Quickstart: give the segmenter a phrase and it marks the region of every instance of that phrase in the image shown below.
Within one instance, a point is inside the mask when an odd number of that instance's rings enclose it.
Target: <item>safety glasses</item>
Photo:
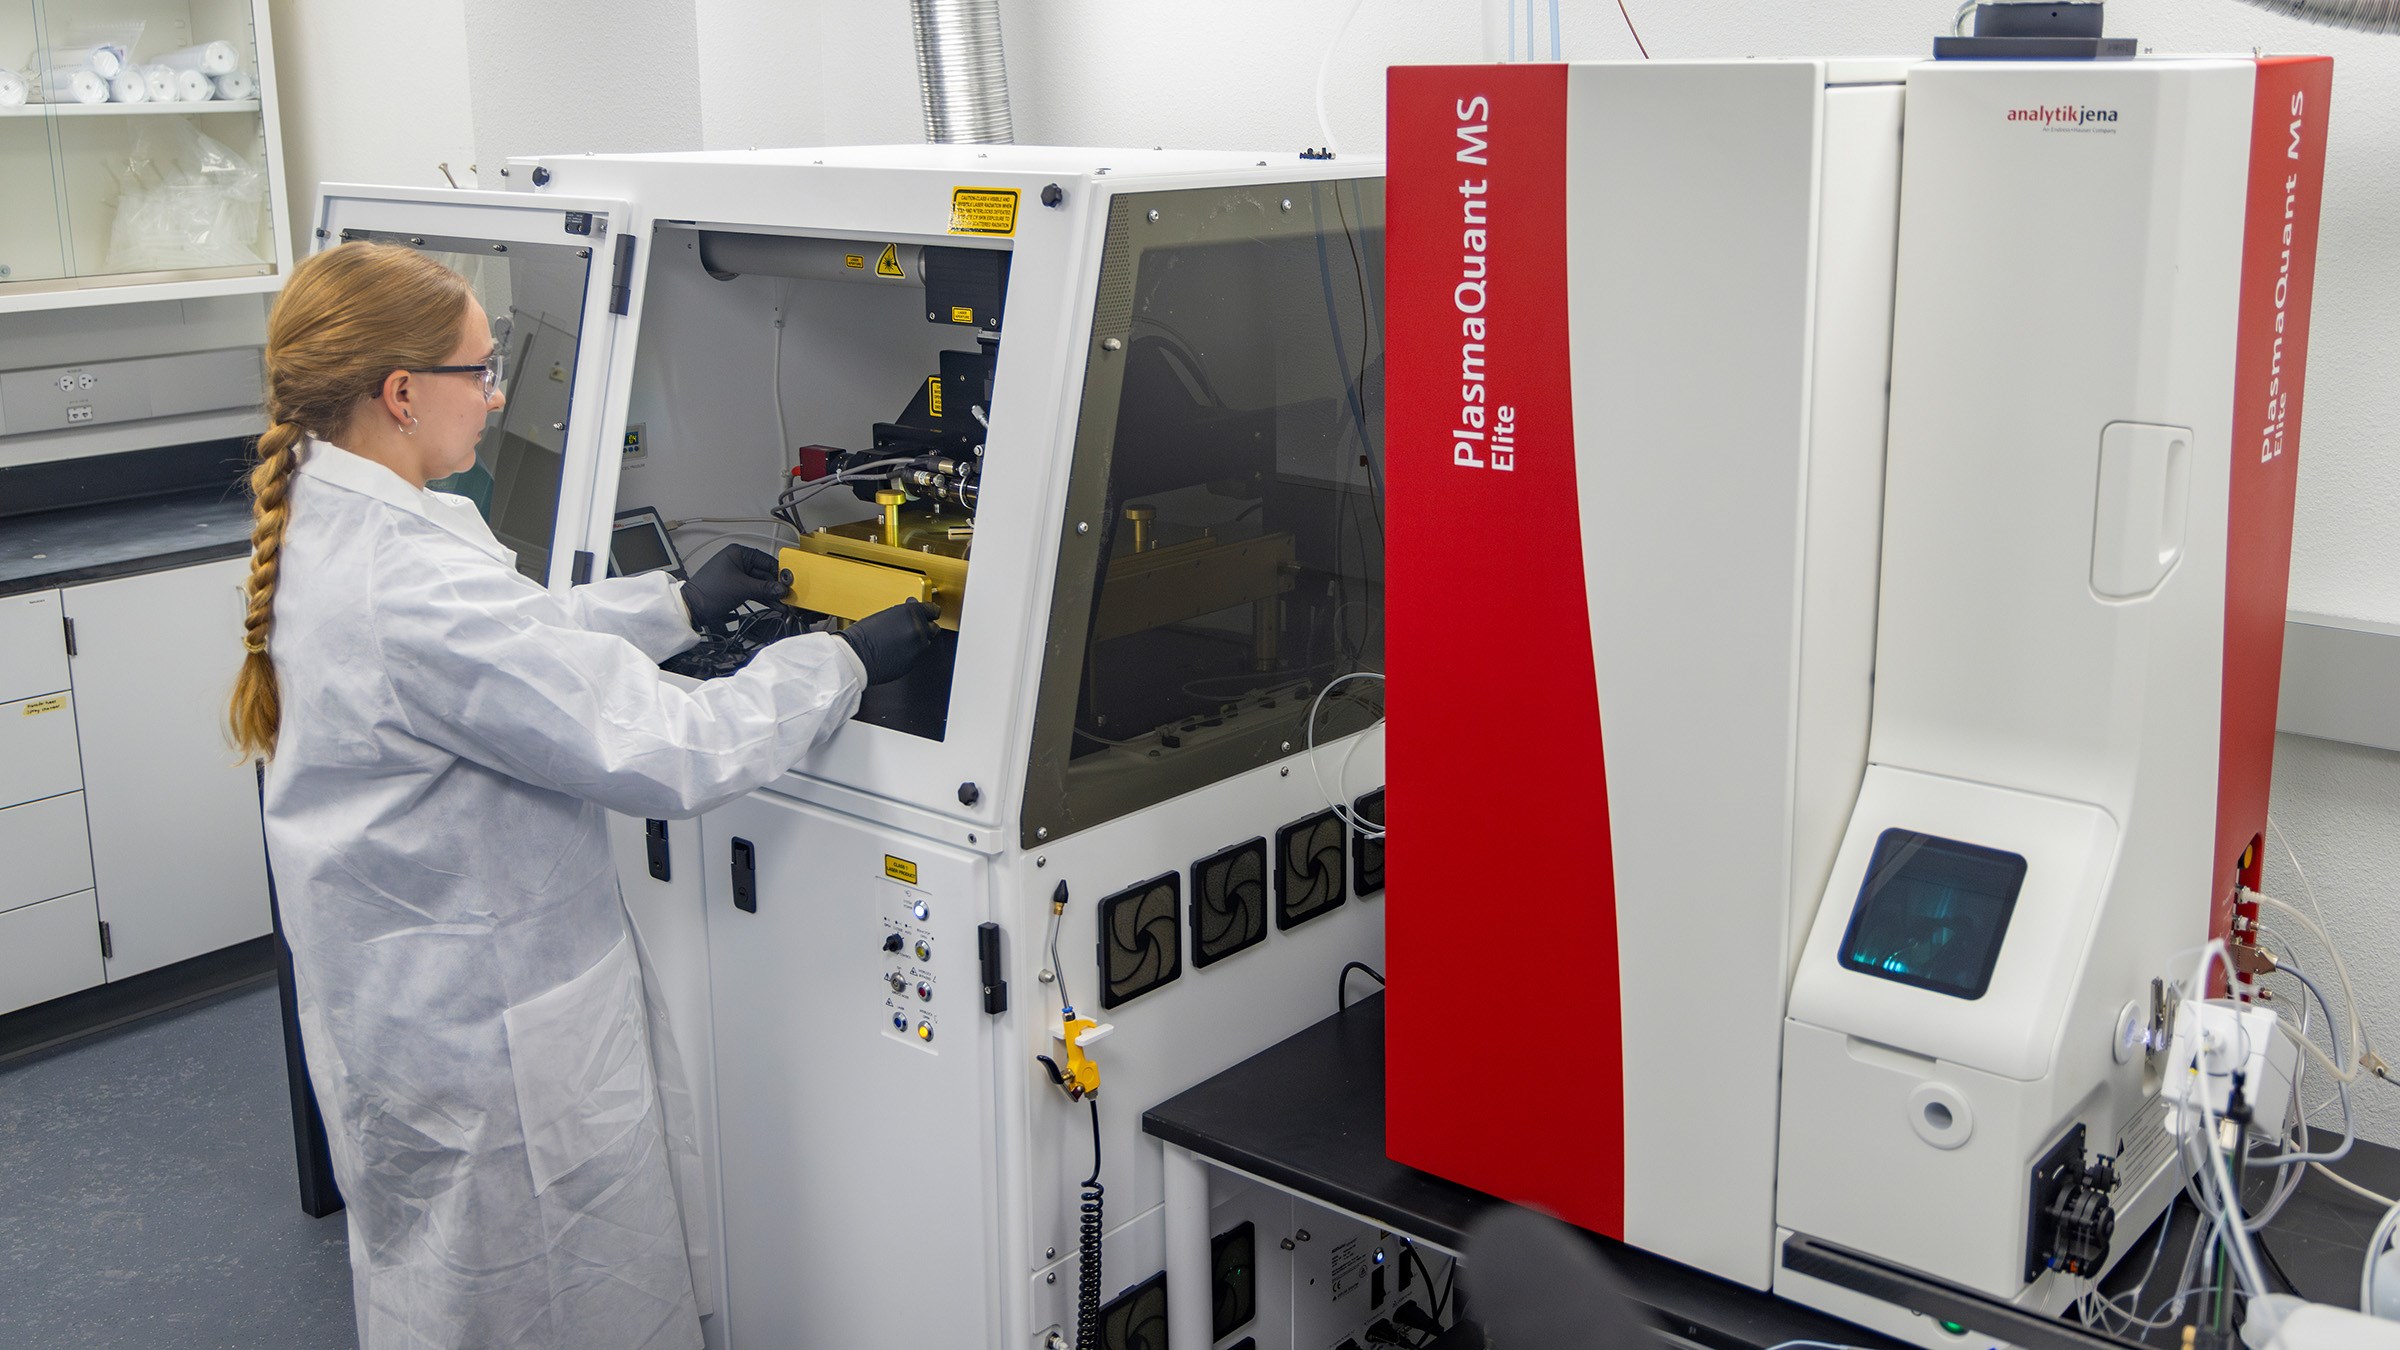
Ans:
[[[504,379],[505,365],[503,349],[495,347],[491,357],[482,364],[439,366],[422,368],[415,372],[424,374],[441,373],[475,374],[480,376],[484,394],[487,399],[500,389]]]

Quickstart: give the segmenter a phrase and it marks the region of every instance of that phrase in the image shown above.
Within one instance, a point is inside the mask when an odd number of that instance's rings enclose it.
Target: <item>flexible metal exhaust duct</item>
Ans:
[[[998,0],[912,0],[911,7],[927,141],[934,143],[1013,143],[1013,127],[1002,46]]]
[[[2253,7],[2278,15],[2324,26],[2391,35],[2400,35],[2400,0],[2242,0]]]

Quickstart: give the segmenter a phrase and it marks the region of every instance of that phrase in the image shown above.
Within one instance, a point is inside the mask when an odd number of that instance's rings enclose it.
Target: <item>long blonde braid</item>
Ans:
[[[280,732],[280,688],[269,645],[293,480],[310,434],[338,441],[365,402],[375,397],[390,372],[441,364],[451,351],[472,292],[462,276],[408,248],[360,242],[343,244],[313,255],[294,270],[269,319],[265,356],[269,427],[257,443],[257,462],[250,475],[254,517],[244,630],[245,657],[228,710],[234,744],[246,755],[272,755]]]

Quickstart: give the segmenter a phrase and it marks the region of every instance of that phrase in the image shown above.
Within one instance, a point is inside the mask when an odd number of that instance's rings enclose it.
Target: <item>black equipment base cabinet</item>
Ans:
[[[1378,1226],[1439,1252],[1459,1254],[1472,1224],[1506,1202],[1392,1161],[1384,1155],[1385,1070],[1383,998],[1376,994],[1146,1111],[1143,1129],[1166,1146],[1169,1270],[1175,1270],[1179,1227],[1194,1230],[1204,1260],[1208,1249],[1208,1173],[1221,1168]],[[1751,1288],[1734,1284],[1599,1236],[1587,1238],[1661,1330],[1660,1344],[1767,1347],[1810,1339],[1873,1350],[1900,1343]],[[2312,1173],[2262,1236],[2302,1295],[2338,1303],[2356,1280],[2372,1209]],[[1818,1243],[1806,1254],[1822,1278],[1873,1281],[1881,1295],[1943,1317],[2017,1311]],[[2064,1322],[1992,1328],[2023,1345],[2080,1346],[2134,1345]],[[2400,1151],[2361,1142],[2341,1168],[2360,1183],[2383,1191],[2400,1184]],[[2187,1204],[2177,1204],[2163,1220],[2170,1257],[2181,1252],[2195,1216]],[[2177,1262],[2169,1259],[2139,1294],[2144,1308],[2167,1297]],[[2121,1294],[2147,1260],[2133,1260],[2106,1290]],[[2146,1245],[2159,1239],[2154,1230],[2119,1240]],[[2151,1343],[2172,1344],[2173,1327]]]

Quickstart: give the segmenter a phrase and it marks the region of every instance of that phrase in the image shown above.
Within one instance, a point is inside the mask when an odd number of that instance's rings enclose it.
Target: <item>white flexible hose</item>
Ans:
[[[2247,4],[2278,16],[2329,27],[2389,35],[2400,35],[2400,0],[2242,0]]]
[[[1353,0],[1331,42],[1327,45],[1318,70],[1315,91],[1315,101],[1317,117],[1326,150],[1338,153],[1339,147],[1331,127],[1326,98],[1330,70],[1333,59],[1343,39],[1365,0]]]

